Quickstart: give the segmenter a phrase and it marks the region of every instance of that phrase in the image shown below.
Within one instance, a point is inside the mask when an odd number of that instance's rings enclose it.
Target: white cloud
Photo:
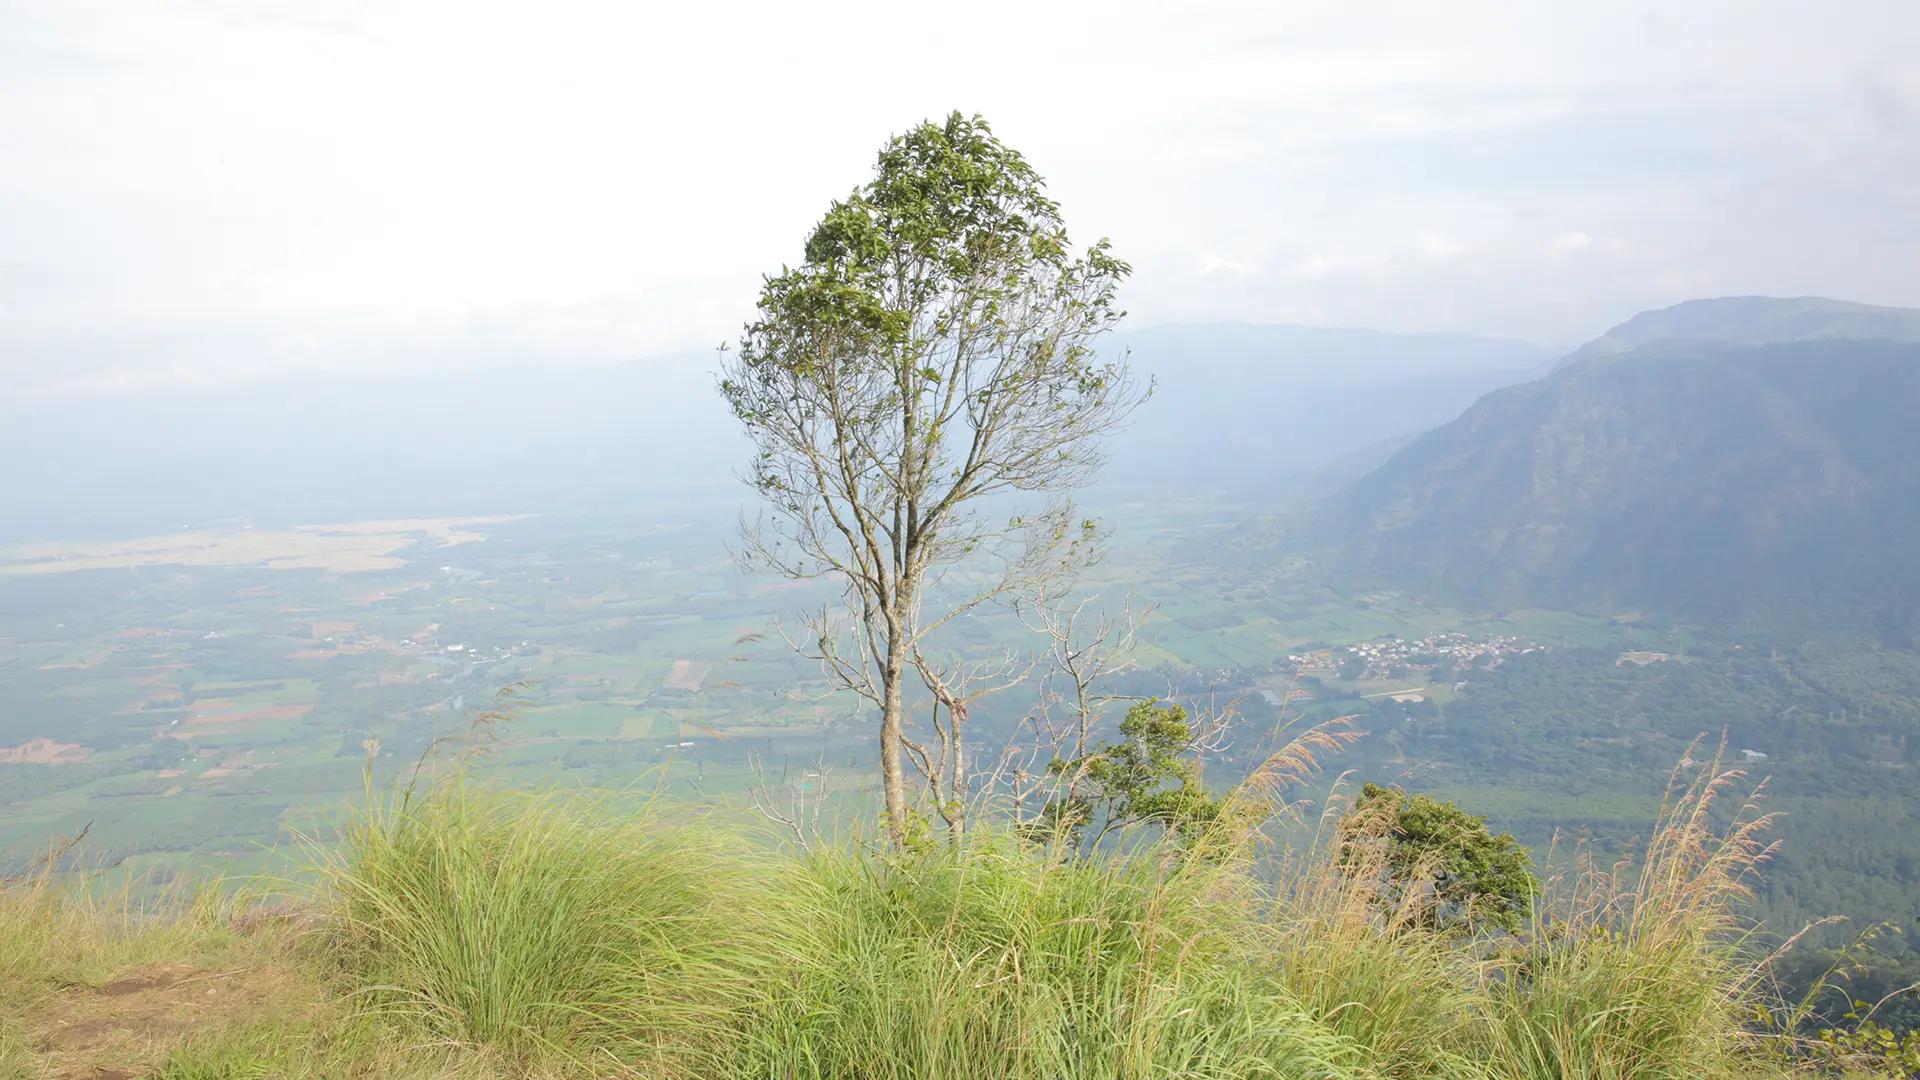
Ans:
[[[1559,252],[1568,253],[1581,251],[1591,247],[1594,241],[1590,235],[1581,231],[1574,230],[1563,233],[1555,237],[1551,245],[1552,249]]]
[[[1468,249],[1466,245],[1441,234],[1429,231],[1424,231],[1416,237],[1416,244],[1421,254],[1432,259],[1449,259],[1466,253]]]
[[[1199,262],[1199,271],[1203,276],[1222,272],[1235,275],[1248,275],[1261,271],[1261,266],[1253,262],[1225,257],[1209,253],[1201,256]]]
[[[1393,265],[1390,256],[1374,255],[1352,255],[1336,253],[1324,253],[1306,256],[1293,264],[1292,270],[1298,276],[1315,280],[1345,275],[1377,275],[1385,272]]]
[[[1490,0],[1380,10],[1333,0],[978,4],[960,21],[944,9],[878,2],[648,6],[607,0],[543,6],[295,0],[245,5],[159,0],[0,0],[0,377],[28,368],[140,369],[163,378],[386,362],[395,354],[450,357],[477,337],[551,361],[705,346],[738,332],[762,274],[790,260],[825,204],[860,182],[886,135],[953,108],[982,112],[1047,175],[1078,236],[1109,236],[1138,272],[1124,300],[1138,322],[1198,317],[1280,319],[1582,339],[1645,306],[1684,299],[1656,289],[1680,280],[1708,292],[1825,293],[1920,305],[1919,124],[1920,6],[1833,0],[1813,18],[1806,0],[1666,6],[1653,15],[1595,0],[1521,10]],[[307,349],[153,350],[152,340],[310,340]],[[102,326],[120,334],[106,356],[69,348]],[[1583,247],[1622,255],[1605,267],[1559,257]],[[874,92],[874,59],[892,58],[885,93]]]

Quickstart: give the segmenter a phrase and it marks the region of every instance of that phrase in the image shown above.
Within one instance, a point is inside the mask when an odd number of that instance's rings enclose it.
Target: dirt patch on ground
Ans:
[[[285,705],[264,705],[245,703],[222,703],[216,700],[198,704],[187,714],[186,725],[201,733],[226,732],[244,729],[263,722],[295,720],[303,717],[315,707],[311,704]]]
[[[362,606],[374,604],[409,592],[430,587],[430,582],[421,581],[350,595],[347,599],[348,603]]]
[[[163,678],[144,681],[151,687],[146,696],[117,710],[119,714],[130,714],[151,710],[169,709],[178,707],[184,700],[184,689],[177,683],[166,682]]]
[[[295,651],[287,654],[286,659],[300,661],[313,661],[330,659],[343,655],[341,650],[332,648],[320,649],[309,648]]]
[[[676,659],[664,681],[665,688],[677,690],[698,691],[712,665],[707,662],[682,659]]]
[[[271,967],[207,970],[184,964],[155,964],[131,970],[98,987],[74,987],[62,992],[40,1013],[34,1036],[48,1076],[74,1080],[145,1077],[164,1060],[168,1052],[195,1036],[232,1030],[267,1018],[284,1017],[294,1005],[297,983],[288,973]]]
[[[57,742],[48,738],[37,738],[16,746],[0,748],[0,764],[74,764],[86,761],[90,753],[87,748],[78,744]]]
[[[524,514],[481,517],[410,519],[309,526],[275,530],[203,530],[104,542],[44,543],[0,548],[0,575],[53,573],[159,565],[208,566],[263,565],[272,569],[317,569],[339,572],[396,569],[407,563],[397,553],[418,543],[447,547],[486,539],[476,527],[521,520]]]
[[[52,662],[40,665],[38,669],[44,671],[67,670],[87,670],[97,666],[109,658],[112,654],[111,650],[100,649],[73,660]]]
[[[186,977],[197,973],[192,967],[178,965],[163,965],[133,973],[112,981],[100,987],[98,993],[109,998],[129,996],[155,990],[168,989]]]

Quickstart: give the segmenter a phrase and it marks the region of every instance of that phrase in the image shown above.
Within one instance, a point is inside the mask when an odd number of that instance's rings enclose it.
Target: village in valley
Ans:
[[[1413,669],[1497,667],[1509,656],[1530,654],[1544,648],[1536,642],[1514,635],[1471,636],[1462,632],[1446,632],[1409,640],[1400,636],[1383,637],[1370,642],[1289,655],[1287,660],[1296,665],[1301,677],[1374,679],[1403,677]]]
[[[1467,672],[1498,667],[1509,657],[1541,652],[1545,647],[1523,636],[1494,634],[1476,636],[1455,630],[1413,638],[1384,635],[1371,641],[1292,652],[1286,655],[1286,687],[1263,686],[1261,693],[1270,703],[1279,704],[1282,699],[1305,700],[1313,693],[1299,685],[1308,681],[1338,680],[1357,683],[1408,682],[1407,686],[1383,690],[1377,695],[1404,702],[1419,701],[1438,688],[1464,690],[1468,684]]]

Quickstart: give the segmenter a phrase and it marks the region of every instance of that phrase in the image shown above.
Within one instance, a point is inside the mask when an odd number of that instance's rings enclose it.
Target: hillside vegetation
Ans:
[[[1390,872],[1404,862],[1387,825],[1363,813],[1322,820],[1317,841],[1290,848],[1217,835],[1084,858],[981,828],[961,853],[935,843],[897,854],[829,842],[777,854],[747,827],[680,821],[609,798],[500,791],[454,775],[422,793],[367,804],[339,846],[315,847],[302,885],[253,886],[145,908],[39,874],[0,891],[0,1077],[876,1077],[1752,1077],[1812,1069],[1807,1049],[1772,1033],[1793,1021],[1769,990],[1767,962],[1746,948],[1737,908],[1760,860],[1762,819],[1718,805],[1733,776],[1705,771],[1674,797],[1637,865],[1606,869],[1571,860],[1515,934],[1465,931],[1459,921],[1432,918],[1430,887]]]
[[[1701,616],[1735,616],[1778,609],[1817,609],[1828,618],[1901,638],[1911,630],[1912,610],[1897,601],[1916,586],[1907,547],[1920,505],[1920,426],[1920,345],[1824,339],[1757,346],[1668,342],[1578,359],[1542,380],[1489,394],[1453,422],[1426,434],[1331,501],[1319,528],[1347,545],[1346,564],[1500,603],[1568,604],[1593,608],[1679,611]]]

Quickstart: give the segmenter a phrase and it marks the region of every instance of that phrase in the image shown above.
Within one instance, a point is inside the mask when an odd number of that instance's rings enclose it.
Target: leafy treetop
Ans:
[[[1433,902],[1427,909],[1430,922],[1466,929],[1481,926],[1518,931],[1541,889],[1527,852],[1510,834],[1491,834],[1483,817],[1470,814],[1453,803],[1367,782],[1347,817],[1347,824],[1358,831],[1383,836],[1387,844],[1384,863],[1389,887],[1383,897],[1397,904],[1409,889],[1430,884]],[[1342,852],[1342,863],[1353,869],[1367,864],[1349,843]]]

